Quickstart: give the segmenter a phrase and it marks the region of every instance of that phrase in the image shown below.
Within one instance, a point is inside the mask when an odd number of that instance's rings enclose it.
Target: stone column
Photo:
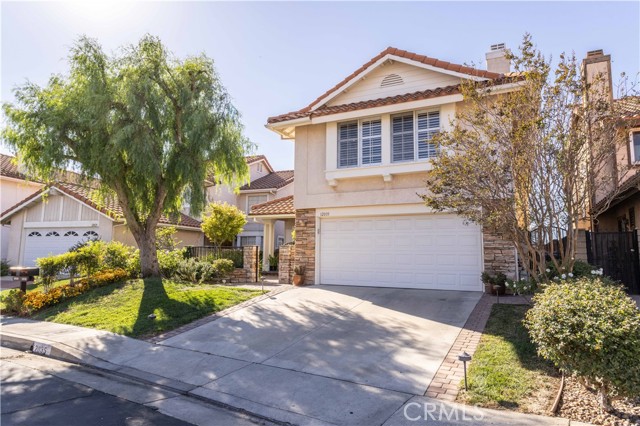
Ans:
[[[315,284],[315,250],[316,224],[315,209],[297,209],[295,224],[296,234],[294,263],[295,267],[300,265],[305,266],[305,284]]]
[[[263,234],[263,272],[269,272],[269,256],[274,255],[275,235],[275,231],[274,220],[263,220],[264,229]]]
[[[502,272],[510,278],[515,278],[516,266],[516,251],[512,242],[504,239],[501,236],[484,229],[483,230],[484,270],[491,273],[495,273]]]

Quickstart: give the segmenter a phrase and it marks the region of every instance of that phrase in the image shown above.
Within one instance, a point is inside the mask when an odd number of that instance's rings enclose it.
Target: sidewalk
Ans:
[[[506,411],[482,409],[410,394],[395,392],[315,375],[280,369],[276,372],[265,372],[250,362],[146,342],[107,332],[60,324],[33,321],[20,318],[2,317],[0,333],[3,346],[21,350],[29,350],[34,342],[51,345],[51,357],[100,369],[197,399],[235,408],[276,422],[300,425],[319,425],[338,424],[394,426],[399,425],[562,425],[579,425],[566,419],[522,414]],[[243,398],[237,398],[215,390],[215,382],[239,369],[247,374],[261,375],[260,388],[251,390],[257,393],[271,393],[283,383],[287,384],[287,393],[281,392],[273,398],[287,401],[289,410],[254,402],[251,394]]]

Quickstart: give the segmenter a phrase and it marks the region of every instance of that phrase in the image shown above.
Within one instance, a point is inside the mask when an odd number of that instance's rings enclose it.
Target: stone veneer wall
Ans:
[[[516,264],[516,257],[514,245],[509,241],[502,239],[500,235],[488,231],[483,229],[484,270],[493,273],[502,272],[510,278],[515,278]]]
[[[305,284],[315,284],[315,252],[316,224],[315,209],[296,209],[295,229],[296,233],[294,260],[294,266],[303,265],[306,267],[305,274]]]
[[[258,281],[257,266],[258,246],[245,246],[243,249],[243,268],[236,268],[232,273],[228,280],[229,283],[253,283]]]
[[[278,273],[279,283],[284,284],[291,284],[292,280],[294,264],[294,260],[295,248],[294,244],[289,243],[280,246],[279,251],[279,256]]]

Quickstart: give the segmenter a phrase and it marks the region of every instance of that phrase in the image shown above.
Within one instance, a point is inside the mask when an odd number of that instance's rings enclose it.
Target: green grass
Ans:
[[[121,283],[113,284],[92,290],[75,298],[41,311],[33,315],[34,319],[81,326],[110,331],[133,337],[149,336],[173,329],[202,317],[222,310],[259,295],[260,291],[214,285],[182,283],[168,280],[152,279],[139,279]],[[151,313],[156,314],[156,319],[148,319]]]
[[[468,376],[469,382],[469,391],[460,393],[458,399],[468,404],[497,408],[507,408],[525,412],[544,413],[555,394],[559,379],[558,373],[551,364],[537,356],[535,345],[530,341],[528,333],[522,322],[529,305],[510,305],[498,304],[493,306],[491,314],[477,349],[469,366]],[[465,383],[461,383],[462,389]]]

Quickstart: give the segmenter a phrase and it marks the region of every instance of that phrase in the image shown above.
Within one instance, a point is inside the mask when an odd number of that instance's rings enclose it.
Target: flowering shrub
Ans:
[[[40,291],[32,291],[26,294],[18,290],[11,290],[7,296],[2,298],[8,312],[15,313],[19,315],[30,315],[35,312],[86,292],[94,288],[100,287],[127,279],[130,275],[126,270],[120,269],[115,270],[99,273],[89,278],[84,278],[77,281],[74,286],[69,284],[51,288],[48,292]]]
[[[525,324],[541,356],[551,361],[564,372],[579,376],[598,389],[600,402],[605,410],[611,409],[609,400],[613,396],[640,396],[640,344],[640,312],[631,298],[626,295],[621,286],[610,284],[600,278],[582,278],[569,281],[561,281],[548,284],[544,291],[533,297],[534,305],[526,314]]]
[[[506,280],[505,284],[506,288],[510,290],[514,294],[519,295],[523,295],[532,294],[538,289],[538,285],[536,281],[525,278],[521,278],[520,280]]]

